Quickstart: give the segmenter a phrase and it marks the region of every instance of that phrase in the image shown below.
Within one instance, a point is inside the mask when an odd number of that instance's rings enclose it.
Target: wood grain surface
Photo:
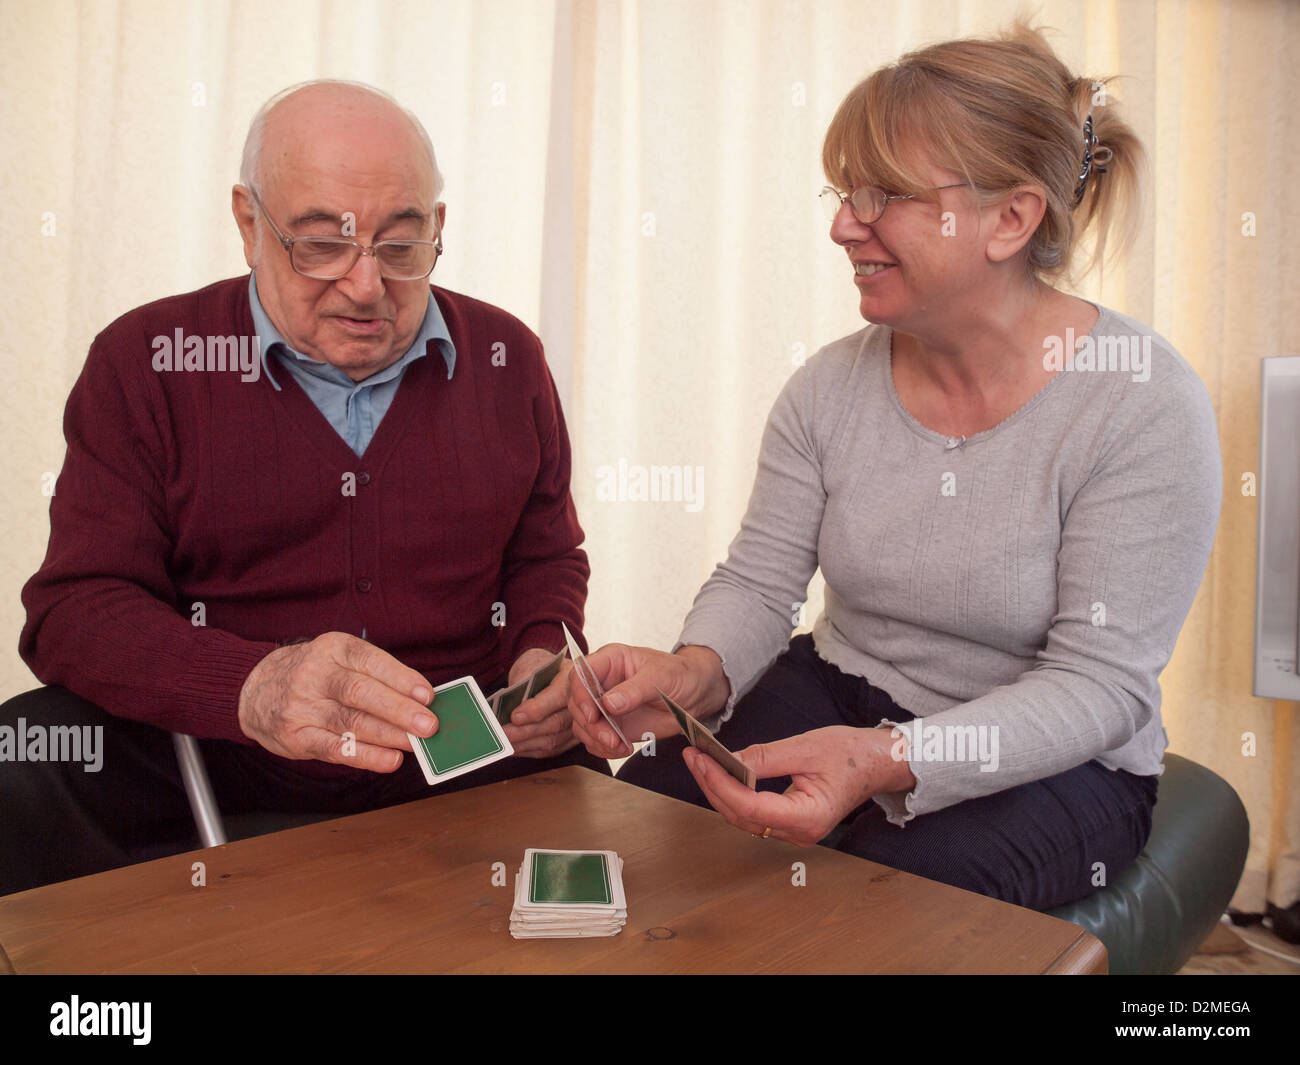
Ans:
[[[567,768],[172,857],[0,898],[0,953],[17,973],[1046,973],[1105,972],[1105,947],[1075,925],[820,847],[803,849],[739,832],[716,814],[582,769]],[[578,940],[514,940],[508,930],[515,872],[527,847],[613,850],[623,857],[628,924],[616,937]],[[204,862],[206,886],[193,886],[195,862]],[[506,887],[493,885],[495,863],[504,863]],[[797,863],[803,863],[804,886],[796,886]]]

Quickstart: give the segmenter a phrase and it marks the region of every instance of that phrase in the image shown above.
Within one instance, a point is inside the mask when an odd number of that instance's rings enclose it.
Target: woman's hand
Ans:
[[[690,747],[683,753],[686,763],[711,805],[735,826],[757,836],[767,834],[805,847],[818,843],[853,810],[875,795],[912,790],[917,783],[905,760],[894,755],[903,751],[887,729],[830,726],[771,743],[753,745],[735,753],[761,779],[791,775],[793,784],[782,794],[748,790],[713,760]]]
[[[632,744],[648,733],[659,739],[679,732],[676,722],[658,695],[657,688],[699,718],[710,717],[724,707],[731,692],[718,655],[706,647],[689,645],[672,654],[644,647],[609,643],[586,659],[606,693],[603,704]],[[625,757],[633,753],[618,737],[594,704],[581,681],[575,676],[569,684],[569,707],[575,735],[594,756],[609,758]]]

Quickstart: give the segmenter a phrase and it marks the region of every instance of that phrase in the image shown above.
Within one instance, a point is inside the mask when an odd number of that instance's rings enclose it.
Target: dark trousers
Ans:
[[[200,847],[169,731],[120,718],[59,687],[45,687],[17,696],[0,706],[0,726],[39,726],[48,736],[55,727],[102,727],[102,748],[96,752],[101,768],[92,772],[84,749],[80,761],[0,759],[0,895]],[[553,759],[509,758],[431,788],[409,752],[396,773],[322,780],[304,776],[259,747],[218,740],[198,741],[221,814],[280,813],[343,816],[569,765],[581,765],[608,774],[608,763],[577,747]]]
[[[1108,769],[1093,761],[1060,774],[917,816],[901,827],[889,823],[881,806],[870,800],[852,812],[838,833],[822,842],[871,861],[1033,909],[1046,910],[1090,895],[1099,869],[1106,884],[1133,863],[1149,837],[1158,779]],[[818,656],[810,636],[799,636],[736,707],[733,717],[718,731],[718,739],[732,751],[832,725],[875,727],[885,720],[902,723],[915,717],[864,679],[844,673]],[[657,742],[655,757],[631,756],[619,772],[619,779],[698,805],[708,805],[681,757],[683,736]],[[759,781],[759,789],[781,792],[790,786],[789,776]]]

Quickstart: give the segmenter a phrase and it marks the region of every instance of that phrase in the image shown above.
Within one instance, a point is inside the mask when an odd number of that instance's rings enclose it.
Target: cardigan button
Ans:
[[[359,592],[365,593],[370,591],[373,585],[372,580],[368,578],[362,577],[356,581],[356,587]]]
[[[371,476],[367,471],[362,471],[357,474],[357,482],[363,486],[368,485],[371,481]]]

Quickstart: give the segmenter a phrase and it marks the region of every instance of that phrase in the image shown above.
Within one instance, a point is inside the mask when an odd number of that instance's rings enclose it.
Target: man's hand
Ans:
[[[428,737],[436,731],[437,720],[427,707],[432,700],[432,687],[425,678],[379,648],[346,633],[326,633],[308,643],[290,645],[271,652],[251,671],[241,690],[237,717],[244,734],[275,754],[292,759],[314,759],[386,773],[395,771],[402,763],[402,751],[411,750],[406,732]]]
[[[504,728],[517,756],[542,759],[557,756],[579,743],[573,733],[571,716],[567,707],[569,680],[573,665],[565,658],[560,670],[547,688],[519,705]],[[533,647],[521,654],[509,671],[508,683],[512,685],[524,679],[554,656],[555,652]]]
[[[658,695],[658,688],[698,719],[710,717],[724,707],[731,691],[718,655],[706,646],[688,645],[671,654],[645,647],[609,643],[587,659],[605,691],[605,707],[616,719],[629,741],[635,743],[648,732],[658,738],[679,734],[677,723]],[[578,680],[570,683],[569,702],[576,736],[594,756],[618,759],[633,754],[617,737]]]
[[[754,769],[758,779],[791,775],[792,785],[782,794],[747,789],[710,758],[689,747],[682,753],[687,765],[711,805],[735,826],[755,835],[767,835],[807,847],[825,838],[847,815],[874,795],[912,790],[917,784],[905,759],[898,758],[890,730],[833,725],[767,744],[756,744],[735,753],[740,760]]]

